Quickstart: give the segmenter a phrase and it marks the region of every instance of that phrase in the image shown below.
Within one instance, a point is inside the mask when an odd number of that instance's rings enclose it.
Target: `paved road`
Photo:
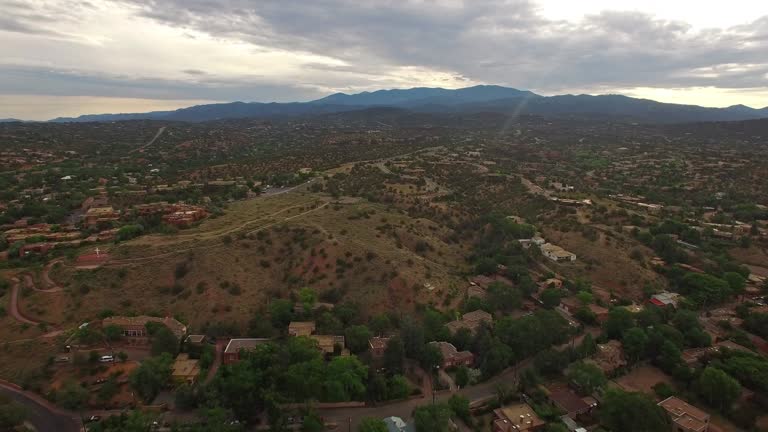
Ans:
[[[392,416],[398,416],[408,422],[412,420],[412,412],[416,407],[432,403],[432,398],[429,394],[427,397],[402,401],[375,407],[355,408],[325,409],[317,411],[330,422],[338,423],[340,431],[345,431],[351,426],[351,431],[356,431],[362,419],[368,417],[382,418]],[[533,364],[533,358],[529,358],[520,362],[491,379],[482,383],[461,389],[454,392],[466,397],[472,402],[486,400],[496,397],[498,388],[503,385],[510,389],[515,389],[518,381],[518,374]],[[599,329],[591,327],[588,331],[574,339],[555,348],[559,350],[563,350],[572,344],[578,346],[586,334],[590,333],[594,336],[599,333]],[[446,392],[435,395],[435,402],[446,402],[454,393]]]
[[[38,432],[78,432],[81,430],[80,423],[77,417],[60,411],[38,397],[4,384],[0,383],[0,394],[10,398],[22,405],[27,409],[29,422],[35,427]]]

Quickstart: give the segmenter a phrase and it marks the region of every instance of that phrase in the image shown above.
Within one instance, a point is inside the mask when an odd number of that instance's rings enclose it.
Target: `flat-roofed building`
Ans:
[[[200,371],[199,361],[195,359],[190,359],[188,354],[183,353],[178,355],[174,362],[171,376],[173,381],[178,385],[183,384],[192,384],[196,381]]]
[[[710,421],[710,415],[703,411],[674,396],[672,396],[662,401],[658,405],[667,411],[673,421],[673,432],[708,432]]]
[[[301,336],[309,336],[313,334],[316,328],[315,321],[293,321],[289,323],[288,331],[289,335],[296,337]]]
[[[531,407],[526,404],[513,404],[494,410],[495,419],[493,423],[493,432],[525,432],[541,430],[547,423],[539,417]]]
[[[269,341],[271,339],[263,338],[240,338],[236,339],[231,339],[225,348],[223,354],[223,364],[230,364],[240,361],[240,355],[241,351],[246,351],[255,349],[256,347]]]

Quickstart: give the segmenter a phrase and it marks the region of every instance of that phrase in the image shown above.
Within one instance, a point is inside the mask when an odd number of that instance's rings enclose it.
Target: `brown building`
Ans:
[[[345,337],[337,335],[310,335],[309,337],[317,342],[319,349],[325,354],[334,354],[336,351],[336,347],[338,346],[342,355],[347,355],[349,354],[345,347]]]
[[[490,324],[493,322],[493,318],[491,314],[481,310],[477,310],[465,314],[458,320],[447,323],[446,326],[451,333],[455,333],[462,328],[466,328],[474,334],[483,322]]]
[[[709,429],[710,415],[703,411],[674,396],[672,396],[660,402],[658,405],[665,409],[672,419],[674,432],[707,432]]]
[[[187,329],[185,325],[173,318],[169,317],[162,318],[158,317],[144,316],[129,317],[121,316],[114,316],[102,319],[102,326],[105,327],[110,325],[114,325],[120,327],[122,331],[122,335],[126,337],[137,338],[147,338],[148,336],[146,325],[150,322],[154,322],[163,324],[171,330],[178,340],[181,340],[186,333]]]
[[[388,341],[389,343],[390,338],[386,337],[374,337],[369,340],[369,349],[373,358],[379,358],[383,357],[387,347]]]
[[[527,404],[510,405],[494,410],[493,432],[525,432],[542,430],[546,424]]]
[[[580,397],[567,387],[561,386],[547,388],[549,398],[555,406],[567,414],[568,416],[573,417],[590,412],[595,405],[590,397],[589,403],[585,399]]]
[[[469,367],[471,367],[474,363],[474,354],[468,351],[458,351],[454,345],[448,342],[430,342],[429,344],[438,348],[442,354],[443,360],[441,366],[444,369],[463,365]]]
[[[178,355],[174,363],[171,376],[173,381],[178,385],[185,384],[192,384],[196,381],[200,371],[199,361],[195,359],[190,359],[188,354],[183,353]]]
[[[298,321],[293,321],[289,323],[288,331],[289,335],[296,337],[303,336],[309,336],[313,334],[316,328],[315,321],[308,321],[304,322]]]
[[[222,357],[223,364],[232,364],[238,362],[240,359],[240,355],[241,351],[246,351],[255,349],[256,347],[269,341],[269,339],[263,338],[241,338],[237,339],[231,339],[225,348],[223,354],[223,359]]]
[[[119,212],[110,207],[92,207],[85,213],[83,221],[84,225],[88,227],[93,227],[97,226],[101,223],[106,223],[119,220],[120,215]]]

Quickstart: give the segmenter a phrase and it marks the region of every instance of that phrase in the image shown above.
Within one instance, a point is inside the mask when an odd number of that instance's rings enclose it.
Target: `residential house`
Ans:
[[[206,336],[197,334],[195,335],[190,335],[186,338],[185,342],[189,345],[198,346],[202,346],[206,340]]]
[[[446,326],[452,334],[457,332],[460,328],[465,328],[474,334],[483,323],[492,324],[493,318],[491,314],[481,310],[477,310],[465,314],[458,320],[452,321],[446,324]]]
[[[231,339],[228,343],[224,350],[222,360],[224,364],[232,364],[240,361],[240,352],[245,351],[253,350],[258,346],[270,341],[266,338],[239,338],[237,339]]]
[[[661,407],[669,414],[673,422],[673,432],[708,432],[710,421],[710,415],[703,411],[674,396],[672,396],[658,403],[658,405]]]
[[[93,207],[89,209],[84,216],[83,222],[86,227],[95,227],[102,223],[106,223],[119,220],[121,214],[110,206],[106,207]]]
[[[550,243],[546,243],[540,246],[540,249],[544,256],[555,262],[572,262],[576,260],[576,255],[572,253],[567,251],[561,247]]]
[[[373,337],[369,339],[369,350],[373,358],[382,358],[386,350],[390,337]]]
[[[440,350],[443,359],[441,366],[444,369],[460,366],[462,365],[470,367],[474,364],[474,354],[468,351],[458,351],[454,345],[448,342],[438,342],[434,341],[429,343],[430,345],[435,346]]]
[[[319,349],[325,354],[335,354],[337,345],[339,347],[341,355],[349,355],[349,351],[345,347],[345,337],[340,335],[310,335],[309,337],[317,342]]]
[[[649,303],[662,308],[667,307],[676,307],[678,302],[681,297],[679,294],[671,292],[664,291],[657,294],[652,295]]]
[[[563,386],[556,386],[547,388],[549,399],[555,406],[567,414],[568,416],[573,417],[590,412],[596,405],[596,404],[591,397],[588,401],[580,397],[567,387]]]
[[[500,408],[494,410],[493,432],[525,432],[542,430],[546,424],[536,413],[531,407],[524,403],[510,405]]]
[[[296,337],[303,336],[309,336],[313,334],[316,328],[316,325],[314,321],[300,322],[302,321],[293,321],[289,323],[288,331],[289,335]]]
[[[174,363],[171,376],[174,383],[178,385],[185,384],[192,384],[196,381],[201,369],[199,365],[199,361],[195,359],[190,359],[188,354],[184,353],[178,355]]]

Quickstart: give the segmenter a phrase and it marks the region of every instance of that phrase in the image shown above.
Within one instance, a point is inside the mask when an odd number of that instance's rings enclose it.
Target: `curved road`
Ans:
[[[38,432],[81,432],[80,420],[73,414],[67,413],[54,407],[38,396],[29,393],[4,383],[0,383],[0,394],[9,398],[17,402],[26,408],[28,421],[35,427]]]

